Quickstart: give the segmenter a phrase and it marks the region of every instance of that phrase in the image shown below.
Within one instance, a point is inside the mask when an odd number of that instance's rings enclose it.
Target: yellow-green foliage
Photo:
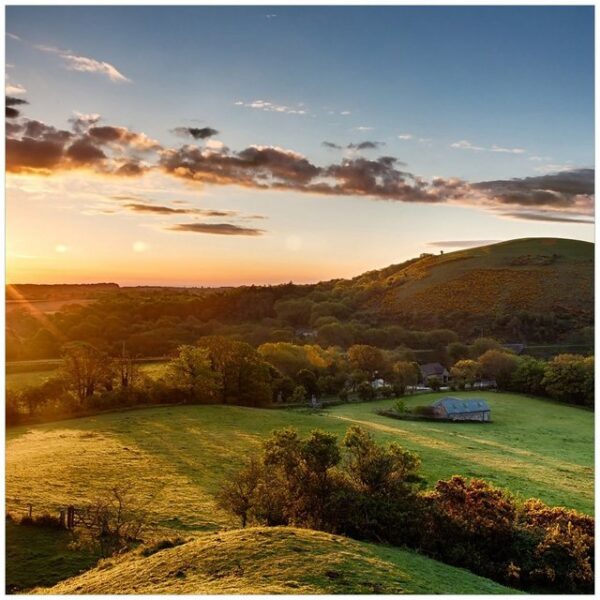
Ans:
[[[187,543],[146,556],[139,550],[123,557],[104,561],[95,569],[50,588],[36,591],[51,594],[318,594],[402,593],[423,594],[512,593],[510,589],[462,570],[442,564],[422,556],[403,550],[357,542],[346,538],[309,530],[279,527],[236,530],[204,535]]]

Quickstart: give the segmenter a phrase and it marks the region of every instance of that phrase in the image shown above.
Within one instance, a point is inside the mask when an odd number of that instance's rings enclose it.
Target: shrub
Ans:
[[[435,411],[434,407],[427,405],[418,405],[413,408],[413,412],[418,415],[426,417],[435,417]]]
[[[163,550],[172,548],[187,543],[184,539],[178,537],[174,539],[168,538],[160,540],[149,546],[144,547],[141,552],[142,556],[147,557],[157,553]]]
[[[21,518],[19,524],[25,526],[30,526],[43,528],[60,529],[65,529],[64,525],[59,517],[53,516],[47,513],[44,513],[38,516],[31,516],[27,515]]]
[[[374,389],[370,383],[366,381],[364,381],[357,386],[357,394],[361,401],[370,401],[374,399],[376,395],[376,393]]]

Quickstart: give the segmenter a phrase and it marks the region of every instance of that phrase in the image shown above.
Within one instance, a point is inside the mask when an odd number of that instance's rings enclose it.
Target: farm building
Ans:
[[[466,421],[481,421],[486,422],[491,420],[491,410],[486,401],[480,398],[474,398],[464,399],[453,397],[445,397],[432,404],[434,411],[436,417],[445,419]]]
[[[429,363],[420,365],[420,369],[423,383],[426,385],[431,377],[437,377],[441,381],[443,385],[447,384],[449,379],[449,372],[442,364],[438,363]]]

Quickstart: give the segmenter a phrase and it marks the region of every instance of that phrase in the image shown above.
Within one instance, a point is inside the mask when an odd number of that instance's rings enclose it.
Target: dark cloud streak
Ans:
[[[188,223],[184,224],[178,224],[165,228],[170,231],[199,233],[206,234],[234,236],[262,236],[265,231],[260,229],[243,227],[228,223]]]

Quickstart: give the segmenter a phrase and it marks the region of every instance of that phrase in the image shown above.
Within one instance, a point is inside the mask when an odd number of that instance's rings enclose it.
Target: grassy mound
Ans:
[[[281,528],[255,528],[204,535],[187,543],[146,556],[140,549],[121,558],[104,561],[98,567],[48,589],[37,589],[36,593],[63,594],[323,594],[376,593],[388,594],[415,593],[427,594],[508,593],[514,591],[491,581],[404,550],[356,542],[343,537],[308,530]]]

